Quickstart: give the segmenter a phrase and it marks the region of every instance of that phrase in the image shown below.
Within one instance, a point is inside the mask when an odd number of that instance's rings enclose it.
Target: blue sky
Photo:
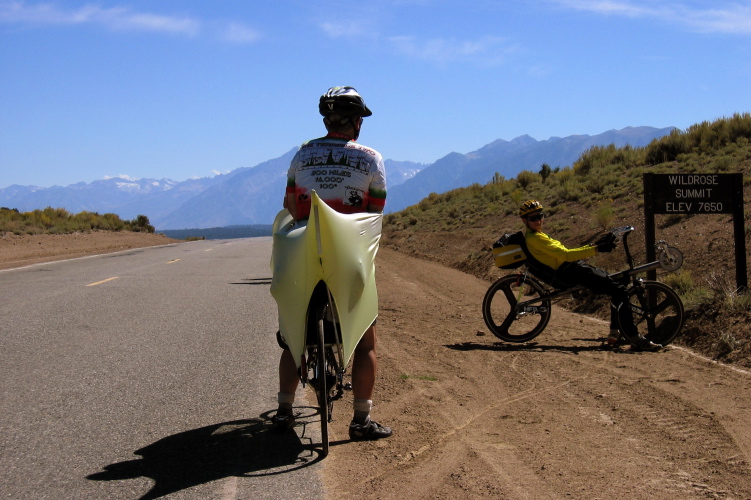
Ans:
[[[366,119],[360,141],[381,151],[385,158],[430,163],[451,152],[469,153],[497,139],[510,140],[525,133],[539,140],[576,134],[595,134],[628,126],[680,127],[751,111],[751,1],[681,0],[378,0],[348,3],[311,0],[242,1],[236,0],[0,1],[0,188],[15,184],[48,187],[117,176],[184,179],[215,175],[275,158],[324,131],[317,109],[317,99],[330,85],[355,85],[375,114]]]

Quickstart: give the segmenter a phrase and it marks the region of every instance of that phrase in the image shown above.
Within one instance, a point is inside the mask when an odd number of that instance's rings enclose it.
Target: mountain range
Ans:
[[[237,225],[270,224],[281,208],[286,182],[287,169],[297,147],[280,156],[252,167],[243,167],[222,175],[179,182],[168,179],[138,179],[114,178],[47,188],[14,185],[0,189],[0,206],[26,211],[48,207],[63,208],[72,213],[83,211],[118,214],[122,219],[132,219],[139,215],[146,215],[157,230],[219,227]],[[499,139],[476,151],[465,154],[451,152],[430,165],[407,161],[385,160],[388,182],[387,212],[396,212],[416,203],[433,192],[440,193],[477,183],[486,184],[497,174],[511,179],[524,170],[538,171],[544,162],[552,168],[571,166],[588,148],[606,145],[643,147],[655,139],[670,133],[674,128],[628,127],[620,130],[611,130],[594,136],[576,135],[539,141],[526,135],[507,141]]]

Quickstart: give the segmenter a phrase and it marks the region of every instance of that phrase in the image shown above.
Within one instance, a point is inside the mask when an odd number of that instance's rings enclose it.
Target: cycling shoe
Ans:
[[[392,431],[390,427],[383,426],[369,419],[366,424],[358,424],[353,420],[350,425],[349,430],[350,438],[355,441],[370,440],[374,440],[388,437],[392,435]]]

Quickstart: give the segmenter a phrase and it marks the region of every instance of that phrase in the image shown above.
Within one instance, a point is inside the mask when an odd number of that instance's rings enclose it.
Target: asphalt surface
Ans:
[[[281,435],[271,432],[267,418],[276,408],[278,348],[273,335],[277,327],[276,306],[269,292],[271,238],[190,242],[0,271],[0,499],[146,499],[150,498],[217,499],[323,498],[315,409],[305,409],[305,397],[298,393],[298,411],[304,414],[294,432]]]

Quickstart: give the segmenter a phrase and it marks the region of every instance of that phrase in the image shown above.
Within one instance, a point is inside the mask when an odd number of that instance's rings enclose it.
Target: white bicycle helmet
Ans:
[[[337,86],[329,89],[319,98],[319,111],[322,116],[326,116],[332,114],[338,114],[344,116],[357,116],[364,117],[371,116],[372,112],[366,105],[363,99],[353,86]]]

